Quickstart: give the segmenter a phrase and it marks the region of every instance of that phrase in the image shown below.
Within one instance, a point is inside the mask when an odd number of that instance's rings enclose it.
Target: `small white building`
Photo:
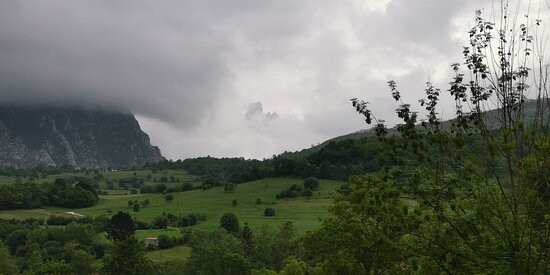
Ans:
[[[154,247],[158,247],[158,238],[156,237],[149,237],[145,239],[145,243],[147,247],[151,247],[150,246]]]

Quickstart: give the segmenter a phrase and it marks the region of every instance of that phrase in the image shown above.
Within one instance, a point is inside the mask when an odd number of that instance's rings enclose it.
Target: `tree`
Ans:
[[[19,274],[19,269],[16,262],[12,257],[10,254],[8,247],[3,244],[0,241],[0,270],[3,274],[10,275],[15,274]]]
[[[224,192],[230,193],[234,192],[235,188],[235,184],[233,183],[227,182],[226,184],[225,182],[224,188]]]
[[[235,199],[233,199],[232,202],[232,206],[234,206],[234,207],[238,205],[238,201]]]
[[[172,248],[174,245],[172,238],[165,234],[162,234],[158,236],[158,244],[159,248],[163,249]]]
[[[161,184],[157,184],[155,189],[156,189],[157,194],[158,193],[165,193],[168,188],[166,184],[162,183]]]
[[[301,241],[297,237],[296,230],[291,222],[287,222],[274,231],[273,231],[265,227],[260,227],[258,231],[253,236],[253,241],[254,249],[249,260],[250,262],[254,263],[254,267],[258,269],[265,268],[273,270],[280,270],[284,268],[286,259],[293,255],[298,256],[303,255],[303,246]]]
[[[232,213],[224,213],[220,219],[220,226],[229,232],[235,234],[239,232],[240,228],[238,219],[236,215]]]
[[[244,255],[242,242],[233,235],[219,230],[214,232],[194,235],[189,244],[192,249],[191,254],[187,261],[186,267],[183,273],[188,274],[250,274],[250,264]]]
[[[174,198],[172,194],[168,194],[165,196],[165,200],[170,203],[171,202],[172,202]]]
[[[420,121],[410,104],[404,103],[395,81],[388,82],[392,96],[399,104],[397,113],[402,122],[396,126],[398,137],[390,136],[384,124],[370,110],[366,102],[353,99],[353,105],[369,124],[374,122],[376,135],[387,147],[395,167],[399,166],[403,186],[419,204],[423,213],[424,221],[415,233],[408,236],[404,242],[419,261],[421,270],[437,269],[446,273],[486,273],[531,274],[542,273],[550,268],[550,222],[543,213],[550,213],[550,202],[547,198],[549,182],[547,169],[550,155],[550,113],[548,61],[544,55],[545,33],[540,27],[541,21],[530,17],[528,10],[523,18],[519,16],[520,9],[503,0],[496,4],[500,13],[496,17],[500,22],[489,22],[481,11],[476,12],[475,22],[469,32],[470,41],[463,51],[465,69],[458,64],[451,65],[455,74],[449,92],[455,102],[456,119],[445,125],[441,122],[438,113],[441,91],[427,82],[426,97],[418,101],[427,114],[426,120]]]
[[[309,177],[304,180],[304,187],[311,190],[315,190],[319,188],[319,180],[313,177]]]
[[[133,235],[121,240],[117,240],[112,243],[103,259],[103,266],[102,271],[106,274],[148,274],[153,273],[152,264],[146,256],[145,245],[142,241],[138,241]]]
[[[384,271],[403,272],[406,271],[392,268],[405,268],[409,265],[404,258],[405,252],[402,247],[401,240],[406,234],[413,232],[416,225],[417,217],[399,197],[400,193],[391,180],[384,180],[374,176],[366,177],[351,177],[350,181],[354,186],[352,193],[346,196],[336,197],[334,206],[328,210],[333,216],[322,221],[321,229],[308,234],[305,241],[306,250],[322,264],[332,264],[334,255],[341,255],[349,260],[352,265],[360,266],[365,274],[379,274]]]
[[[245,223],[245,225],[243,228],[241,235],[242,241],[243,239],[245,253],[246,257],[250,258],[253,254],[254,250],[254,242],[253,237],[254,239],[253,233],[251,229],[248,224],[249,223]]]
[[[142,202],[143,206],[143,207],[147,207],[148,206],[150,202],[149,199],[146,199]]]
[[[264,215],[267,216],[275,216],[275,209],[269,207],[264,210]]]
[[[112,216],[109,222],[106,227],[107,238],[114,241],[119,241],[123,240],[135,234],[135,224],[130,214],[123,212],[118,212],[117,214]]]
[[[30,271],[31,274],[46,275],[57,275],[70,274],[72,270],[68,264],[64,262],[58,261],[46,261],[48,262],[41,263],[33,266],[31,270]]]
[[[133,207],[133,212],[139,212],[140,210],[140,204],[138,203],[136,204],[134,204]]]
[[[130,200],[128,202],[128,206],[131,207],[134,205],[134,202]]]
[[[163,215],[156,217],[153,222],[153,224],[154,228],[159,229],[163,229],[167,228],[170,223],[170,220],[165,216],[167,215]]]

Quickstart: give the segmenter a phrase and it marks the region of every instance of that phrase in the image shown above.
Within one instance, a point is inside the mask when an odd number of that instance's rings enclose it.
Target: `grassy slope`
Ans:
[[[115,195],[101,196],[99,203],[93,207],[81,209],[68,209],[56,207],[46,207],[42,210],[18,210],[0,211],[0,218],[14,218],[39,217],[46,218],[52,214],[69,215],[64,212],[73,211],[80,214],[94,217],[103,214],[115,213],[119,211],[128,211],[138,220],[149,222],[164,212],[175,214],[201,213],[207,215],[207,221],[194,227],[203,230],[212,230],[218,227],[220,217],[226,212],[232,212],[236,214],[243,225],[246,221],[253,227],[264,226],[275,227],[287,221],[292,221],[301,233],[315,228],[319,223],[318,218],[328,215],[327,208],[331,203],[331,193],[343,182],[326,180],[321,180],[321,188],[315,192],[314,196],[310,198],[300,198],[284,200],[275,200],[275,195],[293,184],[302,184],[302,179],[284,178],[272,178],[238,185],[234,193],[225,193],[222,187],[213,188],[206,191],[198,190],[177,193],[173,193],[174,201],[170,203],[166,202],[162,194]],[[140,212],[131,212],[131,208],[127,206],[128,200],[135,200],[142,201],[146,198],[150,200],[150,205],[146,208],[142,208]],[[264,217],[263,211],[267,207],[273,207],[278,214],[274,217]],[[257,198],[269,202],[275,202],[275,204],[254,204]],[[239,203],[236,207],[231,206],[232,199],[237,199]]]
[[[136,219],[144,221],[151,221],[163,212],[178,214],[200,213],[207,215],[207,221],[192,228],[204,230],[213,230],[218,228],[221,215],[226,212],[232,212],[236,214],[243,225],[247,221],[253,229],[264,225],[274,229],[287,221],[292,221],[296,226],[300,234],[316,228],[319,223],[319,219],[328,215],[327,206],[331,205],[331,195],[342,182],[327,180],[321,180],[321,188],[314,192],[314,196],[310,198],[300,198],[284,200],[275,200],[275,195],[293,184],[301,184],[304,180],[289,178],[270,178],[238,185],[234,193],[225,193],[222,187],[213,188],[205,191],[199,190],[177,193],[173,193],[174,201],[170,203],[165,202],[164,195],[157,194],[119,195],[101,196],[99,203],[94,207],[82,209],[68,209],[56,207],[46,207],[42,209],[0,211],[0,218],[27,218],[31,217],[46,218],[50,215],[72,216],[66,212],[74,211],[76,213],[94,217],[102,214],[115,213],[119,211],[129,211]],[[178,259],[185,260],[190,254],[190,248],[185,246],[180,246],[170,249],[147,252],[148,257],[155,261],[160,262]],[[174,229],[153,229],[151,230],[139,230],[135,232],[139,239],[164,234],[171,236],[181,236],[180,230]],[[151,201],[149,206],[136,213],[131,211],[127,204],[128,200],[136,200],[143,201],[146,197]],[[133,172],[115,172],[105,176],[111,179],[133,176]],[[276,217],[266,217],[262,214],[267,206],[276,209]],[[259,205],[255,204],[257,197],[267,203]],[[239,203],[235,208],[231,203],[233,199],[237,199]]]

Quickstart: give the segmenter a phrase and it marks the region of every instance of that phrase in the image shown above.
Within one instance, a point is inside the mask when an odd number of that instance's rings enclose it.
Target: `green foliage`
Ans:
[[[86,178],[77,177],[68,179],[60,178],[53,183],[42,183],[42,184],[30,182],[26,183],[6,184],[0,188],[0,208],[7,209],[36,208],[49,205],[76,208],[90,207],[96,204],[98,200],[98,195],[92,183]]]
[[[102,271],[106,274],[146,274],[153,273],[153,264],[145,257],[145,246],[143,242],[137,240],[134,236],[130,236],[124,239],[114,241],[109,247],[106,254],[103,259],[103,266]]]
[[[264,216],[275,216],[276,214],[275,209],[269,207],[265,209],[264,212]]]
[[[412,111],[412,106],[404,102],[395,81],[388,82],[392,97],[398,102],[397,115],[403,121],[395,127],[399,138],[389,136],[384,124],[369,110],[367,102],[351,99],[355,109],[364,116],[367,123],[376,123],[375,132],[388,149],[393,168],[383,175],[386,179],[395,177],[396,185],[418,204],[417,216],[423,218],[414,221],[414,227],[406,229],[407,234],[402,236],[396,248],[404,249],[403,259],[394,258],[397,266],[409,268],[411,260],[415,260],[418,273],[507,274],[536,274],[546,272],[550,267],[550,220],[548,216],[550,209],[547,192],[548,180],[550,107],[545,56],[539,51],[533,58],[533,48],[543,47],[546,38],[538,35],[540,20],[532,19],[527,15],[521,19],[519,13],[508,9],[509,1],[498,1],[500,14],[494,17],[503,21],[495,23],[488,21],[480,10],[476,12],[475,22],[469,32],[470,42],[463,50],[465,67],[464,72],[458,63],[451,66],[455,74],[449,91],[455,102],[457,118],[445,124],[439,121],[438,112],[441,91],[430,83],[425,86],[426,97],[418,101],[428,115],[421,121],[417,112]],[[343,193],[353,197],[358,192],[347,189]],[[393,257],[385,257],[376,262],[382,264]],[[525,111],[535,105],[528,116]],[[402,229],[408,223],[397,223]],[[528,97],[536,98],[527,105]],[[495,110],[488,112],[487,106],[492,106]],[[347,213],[343,212],[335,215],[345,217]],[[381,213],[372,213],[375,218]]]
[[[225,182],[224,188],[224,192],[231,193],[235,191],[235,185],[236,184],[227,182],[226,184]]]
[[[70,266],[66,263],[59,261],[49,261],[47,262],[35,265],[30,271],[29,273],[39,275],[57,275],[74,274],[78,274],[76,273],[72,273]]]
[[[158,236],[158,247],[162,249],[166,249],[171,248],[174,246],[174,242],[173,242],[172,238],[167,235],[163,234],[162,234]]]
[[[10,275],[19,274],[19,269],[16,262],[14,258],[10,255],[9,248],[0,242],[0,274]]]
[[[94,225],[71,223],[66,226],[54,227],[42,227],[30,221],[20,222],[0,220],[0,237],[6,241],[7,247],[0,243],[0,274],[13,274],[14,267],[22,272],[42,274],[66,272],[66,274],[92,274],[96,270],[91,266],[95,261],[95,256],[102,257],[103,246],[98,240]]]
[[[320,183],[318,182],[320,181],[313,177],[309,177],[304,180],[304,187],[311,190],[315,190],[319,188]]]
[[[240,228],[238,219],[236,215],[232,213],[224,213],[220,219],[220,227],[224,228],[227,232],[235,234],[239,232]]]
[[[174,200],[174,196],[172,194],[168,194],[165,196],[165,200],[170,203],[171,202]]]
[[[141,207],[140,208],[140,204],[138,203],[137,203],[133,205],[133,212],[139,212]]]
[[[277,199],[290,198],[294,198],[302,196],[304,197],[308,197],[313,195],[313,193],[311,189],[305,188],[300,185],[294,184],[287,189],[282,191],[278,194],[276,196]]]
[[[244,249],[241,241],[231,234],[228,234],[223,231],[216,231],[211,233],[193,234],[190,243],[192,250],[191,255],[188,260],[185,271],[189,274],[250,274],[250,264],[244,255]]]
[[[134,235],[135,231],[135,224],[130,214],[123,212],[119,212],[112,216],[109,222],[106,227],[107,237],[111,240],[116,241],[120,241]]]
[[[238,201],[235,199],[233,199],[232,202],[232,206],[234,206],[234,207],[238,205]]]
[[[252,242],[254,248],[252,253],[249,253],[250,262],[253,263],[255,269],[260,269],[264,268],[272,270],[280,270],[284,268],[285,264],[285,260],[292,256],[301,257],[303,254],[303,247],[302,243],[298,238],[296,234],[296,229],[290,221],[280,226],[277,231],[272,231],[265,227],[260,228],[259,230],[255,232]]]
[[[163,229],[167,228],[170,224],[171,221],[170,220],[166,215],[162,215],[157,217],[156,217],[153,222],[153,227],[159,229]]]
[[[416,217],[405,202],[399,197],[400,193],[391,180],[383,180],[373,176],[367,177],[353,177],[350,181],[354,187],[353,192],[346,196],[342,196],[337,198],[333,207],[329,210],[334,216],[324,220],[320,230],[308,234],[304,244],[311,257],[321,264],[332,265],[334,255],[345,258],[354,266],[361,266],[364,274],[377,274],[383,271],[403,272],[410,266],[405,257],[406,253],[401,243],[402,237],[414,231],[417,225]]]

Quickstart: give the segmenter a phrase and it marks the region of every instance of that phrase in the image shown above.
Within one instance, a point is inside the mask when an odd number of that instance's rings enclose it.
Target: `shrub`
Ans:
[[[266,208],[264,211],[264,215],[267,216],[274,216],[276,215],[275,210],[274,208]]]
[[[304,180],[304,187],[311,190],[315,190],[319,188],[320,185],[319,180],[314,177],[309,177]]]
[[[228,231],[228,232],[233,233],[237,233],[239,230],[239,223],[238,219],[236,215],[232,213],[226,213],[221,217],[220,222],[220,226]]]
[[[170,237],[164,234],[162,234],[158,236],[158,246],[160,249],[164,249],[171,248],[174,246],[174,242],[173,241]]]

